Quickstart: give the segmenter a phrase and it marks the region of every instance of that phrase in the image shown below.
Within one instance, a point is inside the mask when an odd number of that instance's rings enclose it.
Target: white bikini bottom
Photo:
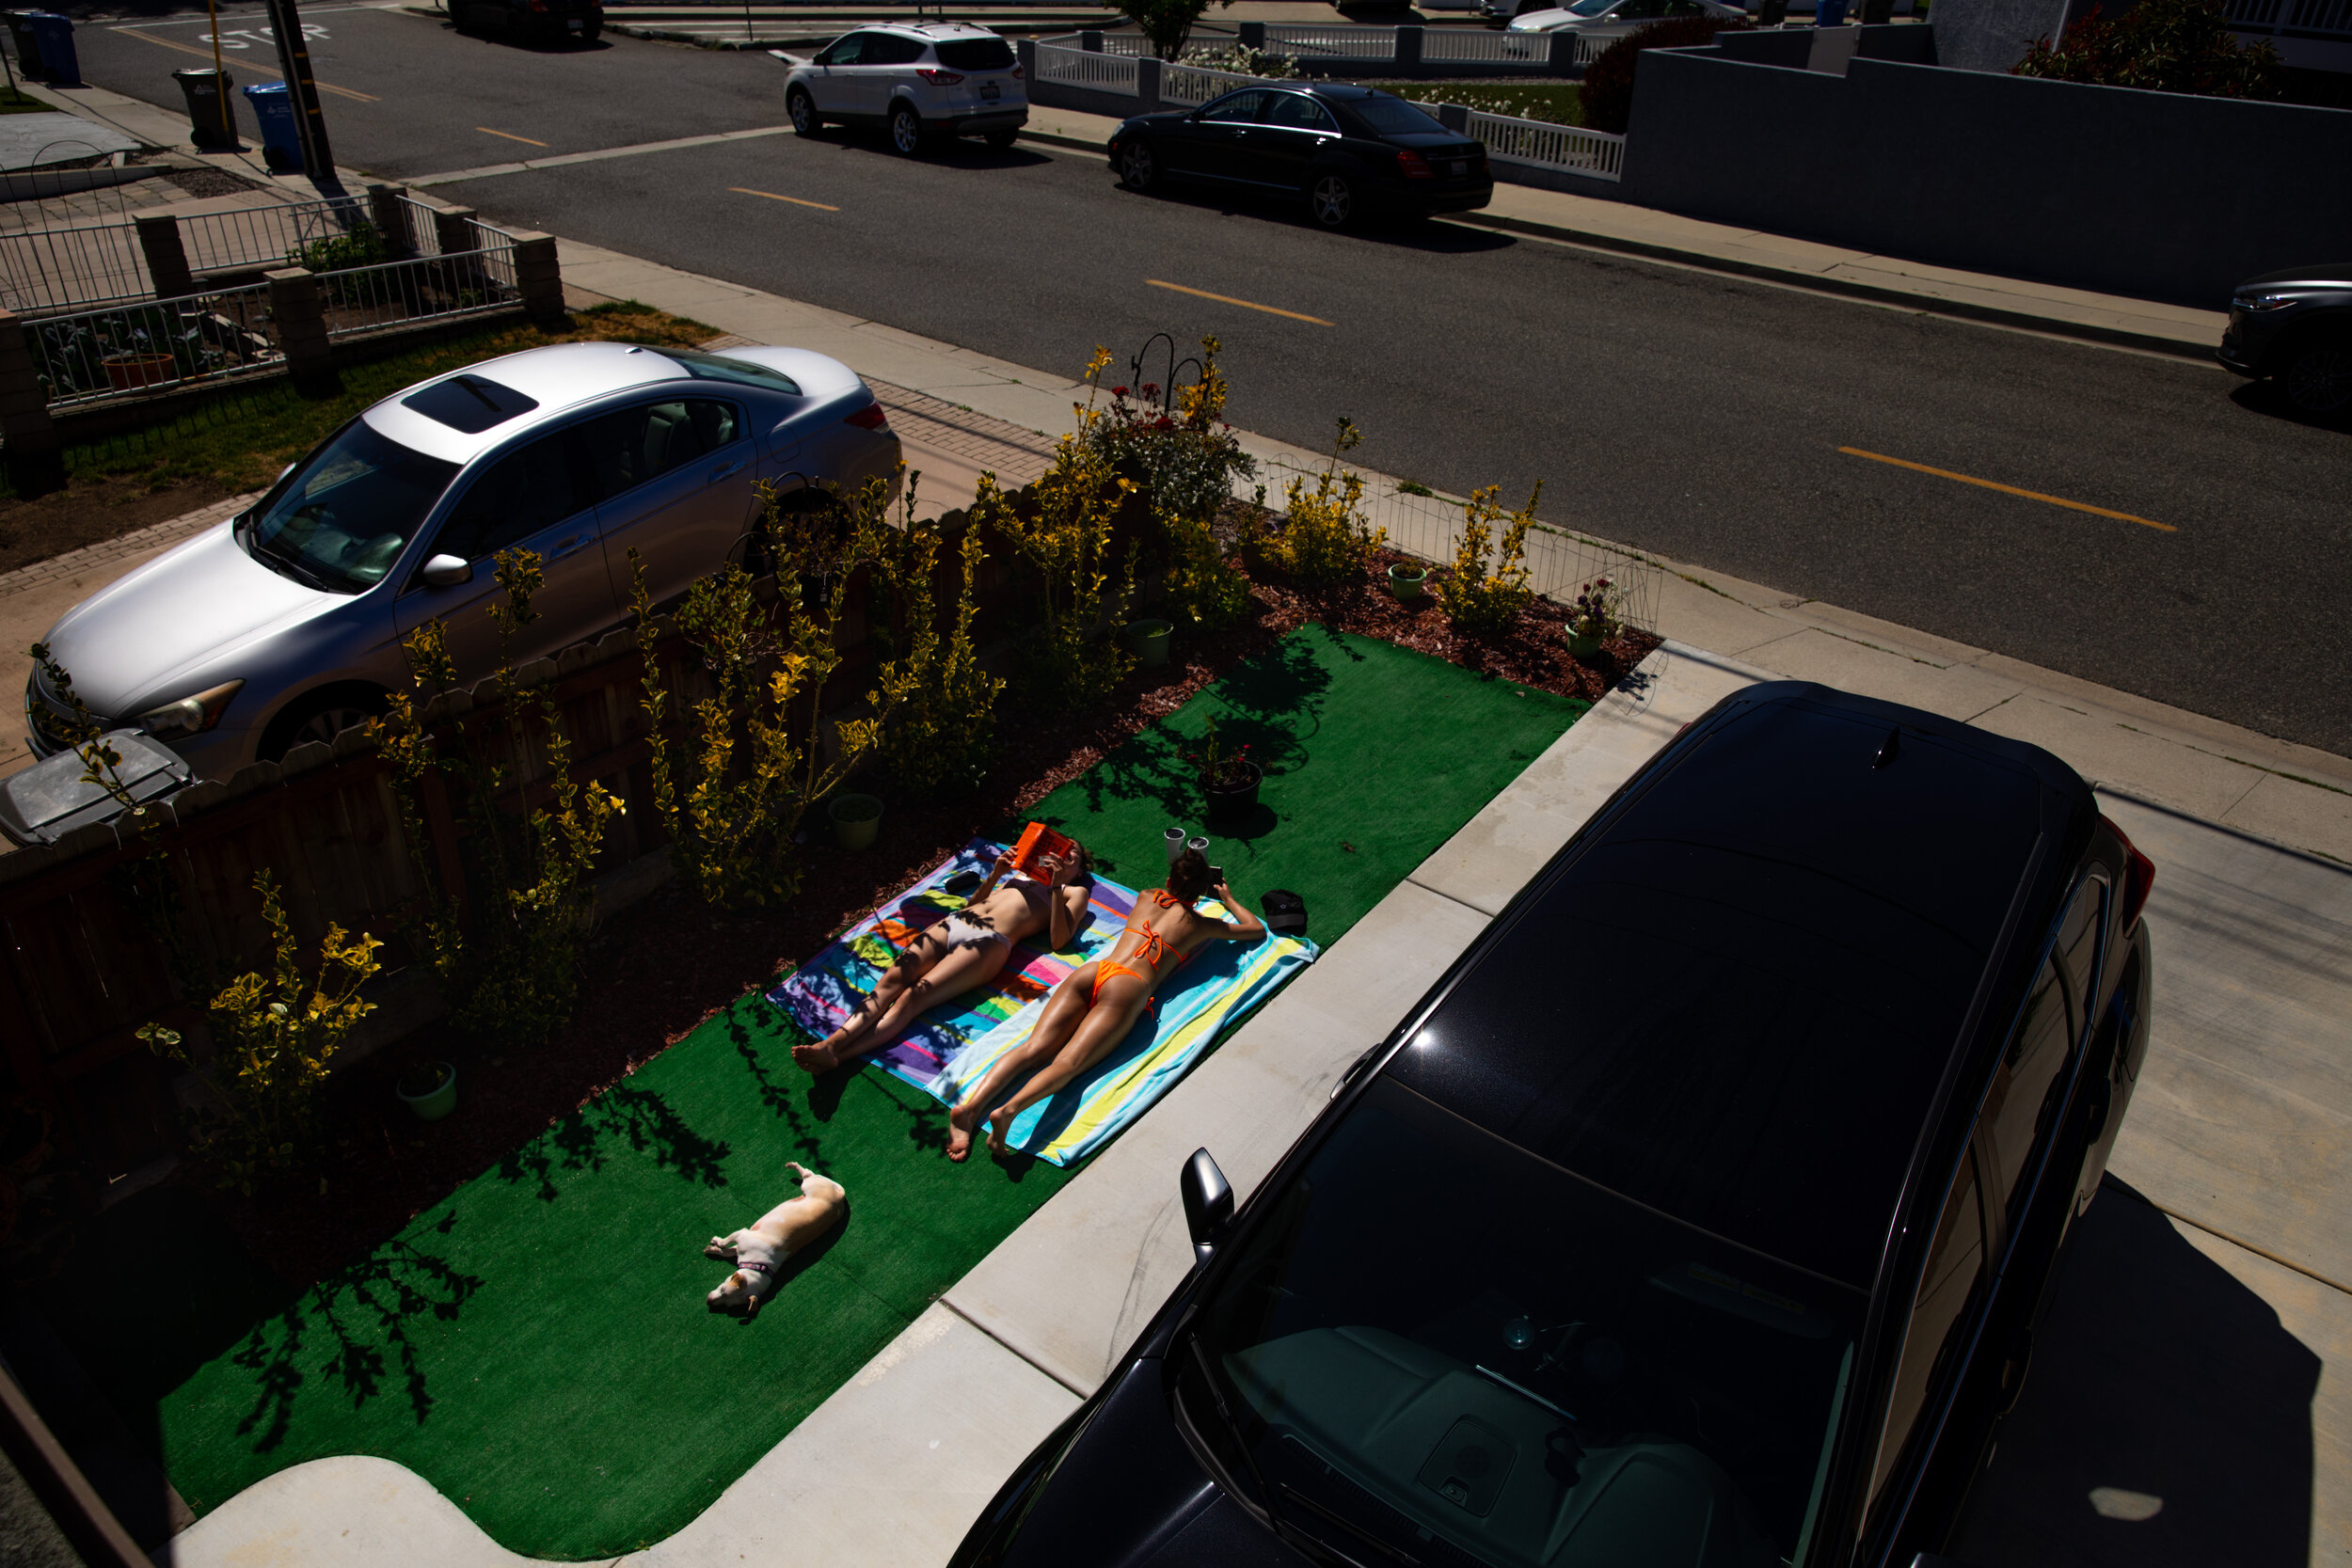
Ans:
[[[960,948],[992,942],[1003,942],[1007,940],[994,930],[964,913],[960,912],[950,915],[930,928],[929,933],[942,943],[944,952],[952,952]]]

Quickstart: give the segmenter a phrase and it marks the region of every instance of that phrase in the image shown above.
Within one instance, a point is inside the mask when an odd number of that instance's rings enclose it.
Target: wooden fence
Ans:
[[[56,845],[0,856],[0,1094],[22,1091],[52,1109],[60,1154],[101,1183],[117,1179],[179,1148],[170,1067],[135,1038],[146,1022],[200,1030],[206,1000],[232,976],[269,965],[270,938],[252,882],[262,869],[274,872],[303,952],[314,957],[329,922],[387,939],[386,970],[416,960],[396,937],[425,888],[405,833],[389,765],[363,728],[199,785],[167,801],[163,824],[142,840],[103,824],[81,829]],[[575,779],[600,782],[630,808],[611,820],[600,865],[615,868],[667,843],[651,798],[649,721],[643,707],[638,632],[624,627],[516,672],[525,687],[550,687],[569,738]],[[831,714],[870,688],[879,640],[868,637],[871,583],[853,581],[838,638],[845,656],[819,705]],[[429,774],[421,792],[428,862],[445,889],[465,887],[463,832],[441,777]],[[422,714],[448,754],[468,734],[504,733],[486,683],[437,699]],[[650,628],[675,713],[708,689],[708,676],[687,643],[660,620]],[[1021,587],[1007,546],[993,538],[978,594],[984,627],[1003,623]],[[947,515],[933,602],[950,615],[960,591],[962,514]],[[545,799],[550,785],[543,752],[508,759],[515,809]],[[772,603],[773,579],[757,588]]]

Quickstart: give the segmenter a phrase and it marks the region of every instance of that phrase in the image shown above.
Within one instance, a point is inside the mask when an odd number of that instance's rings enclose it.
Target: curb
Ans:
[[[1031,130],[1025,127],[1019,134],[1019,139],[1076,150],[1102,154],[1105,153],[1105,144],[1102,142],[1056,133]]]
[[[2200,362],[2211,361],[2212,348],[2173,339],[1897,290],[1707,253],[1528,220],[1472,213],[1453,214],[1442,221],[1562,241],[1581,246],[1664,261],[1811,291],[1905,308],[1922,313],[1941,315]]]

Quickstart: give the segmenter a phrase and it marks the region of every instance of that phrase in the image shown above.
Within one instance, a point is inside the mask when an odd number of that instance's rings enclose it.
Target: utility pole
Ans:
[[[296,126],[306,170],[314,182],[334,182],[334,166],[320,102],[294,0],[266,0],[266,8],[284,78],[296,113]]]

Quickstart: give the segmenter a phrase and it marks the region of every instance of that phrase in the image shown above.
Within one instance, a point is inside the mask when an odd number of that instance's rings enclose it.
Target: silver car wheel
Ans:
[[[1149,146],[1139,139],[1131,142],[1122,150],[1120,162],[1120,171],[1122,182],[1130,188],[1138,192],[1150,189],[1156,176],[1155,161]]]
[[[345,730],[367,722],[375,716],[371,712],[354,705],[338,705],[325,709],[311,717],[294,730],[291,744],[299,745],[314,741],[330,744]]]
[[[788,116],[797,135],[806,136],[816,135],[821,128],[821,123],[815,111],[812,98],[805,89],[796,88],[788,95],[787,103]]]
[[[2311,414],[2332,414],[2352,404],[2352,346],[2337,343],[2324,343],[2300,352],[2287,365],[2279,378],[2289,401],[2297,410]]]
[[[1344,227],[1353,216],[1353,191],[1348,181],[1337,174],[1326,174],[1316,179],[1311,190],[1311,209],[1317,222],[1327,228],[1335,229]]]
[[[901,104],[891,114],[890,134],[893,146],[900,154],[913,155],[920,150],[922,135],[921,120],[911,106]]]

